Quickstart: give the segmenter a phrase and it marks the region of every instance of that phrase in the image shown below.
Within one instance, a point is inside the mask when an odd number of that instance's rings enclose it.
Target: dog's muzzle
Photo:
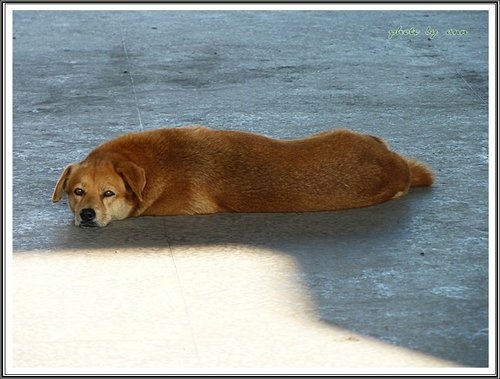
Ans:
[[[96,227],[97,225],[96,220],[95,222],[96,214],[93,208],[85,208],[80,211],[80,215],[81,221],[79,226],[84,227]]]

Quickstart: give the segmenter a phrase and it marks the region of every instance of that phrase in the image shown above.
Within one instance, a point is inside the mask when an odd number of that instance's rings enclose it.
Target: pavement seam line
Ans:
[[[200,367],[202,367],[202,359],[196,338],[191,317],[185,296],[185,292],[179,272],[178,268],[176,264],[172,248],[168,236],[166,232],[166,225],[165,227],[165,236],[169,253],[170,258],[173,264],[178,285],[179,289],[180,289],[181,295],[184,311],[186,315],[188,324],[196,355],[197,360]]]
[[[484,105],[487,105],[487,101],[473,88],[470,84],[462,75],[459,71],[459,70],[455,68],[455,71],[457,74],[465,83],[476,97],[478,97]]]
[[[122,33],[121,32],[121,36],[122,48],[123,48],[126,60],[127,66],[128,71],[133,92],[135,105],[137,112],[140,130],[144,132],[144,127],[142,123],[142,119],[140,109],[139,107],[137,94],[135,85],[132,73],[130,61],[126,44]]]
[[[488,104],[487,100],[482,97],[461,74],[459,69],[453,64],[453,60],[451,59],[442,52],[437,52],[434,48],[434,46],[432,47],[436,53],[439,60],[453,69],[458,76],[469,88],[472,92],[472,94],[478,98],[484,105],[488,105]]]

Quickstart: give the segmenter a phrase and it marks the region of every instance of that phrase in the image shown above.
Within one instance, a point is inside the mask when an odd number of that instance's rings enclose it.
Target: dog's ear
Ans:
[[[145,187],[146,179],[145,170],[134,163],[130,161],[125,162],[121,162],[116,165],[115,168],[118,174],[121,175],[126,184],[131,188],[141,202],[143,201],[143,191]]]
[[[60,201],[63,195],[63,194],[67,189],[67,181],[70,175],[73,168],[76,164],[72,163],[74,164],[69,164],[65,169],[59,179],[54,189],[52,196],[52,201],[55,203]]]

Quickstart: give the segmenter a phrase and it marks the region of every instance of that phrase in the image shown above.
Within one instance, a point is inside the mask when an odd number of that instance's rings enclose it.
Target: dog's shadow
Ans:
[[[377,245],[377,240],[386,243],[400,234],[404,234],[408,223],[412,217],[412,205],[416,200],[410,201],[404,198],[372,207],[331,212],[286,213],[224,213],[209,215],[150,217],[132,218],[120,221],[115,221],[103,228],[79,228],[67,223],[60,231],[60,235],[47,247],[52,248],[71,250],[103,248],[141,248],[164,247],[184,245],[194,246],[236,244],[275,248],[285,253],[294,251],[294,245],[302,246],[309,243],[332,242],[332,251],[338,251],[337,246],[341,245],[352,250],[370,240],[371,252]]]

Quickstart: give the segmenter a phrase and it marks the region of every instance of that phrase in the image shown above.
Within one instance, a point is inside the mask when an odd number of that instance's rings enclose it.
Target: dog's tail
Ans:
[[[419,162],[415,159],[405,158],[406,161],[410,169],[411,177],[410,187],[420,187],[431,186],[434,182],[434,176],[435,178],[433,171],[429,167],[424,164]]]

